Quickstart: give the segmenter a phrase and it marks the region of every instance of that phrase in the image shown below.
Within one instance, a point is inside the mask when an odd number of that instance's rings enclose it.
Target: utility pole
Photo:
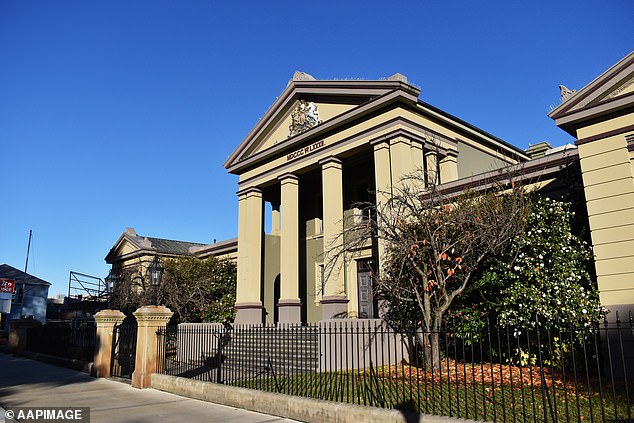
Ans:
[[[27,273],[28,263],[30,248],[31,241],[32,235],[32,230],[30,230],[29,233],[28,243],[27,250],[26,259],[25,268],[24,272]]]

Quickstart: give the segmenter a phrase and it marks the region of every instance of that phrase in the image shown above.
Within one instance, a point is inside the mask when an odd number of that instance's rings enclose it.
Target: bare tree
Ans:
[[[529,210],[529,204],[522,188],[513,184],[495,187],[485,192],[470,191],[459,195],[445,195],[435,184],[425,187],[426,175],[421,171],[407,177],[390,192],[377,192],[377,198],[383,198],[385,202],[377,204],[358,204],[359,208],[370,209],[370,219],[345,223],[346,229],[332,245],[331,256],[349,261],[372,241],[378,246],[381,263],[374,275],[376,293],[383,298],[391,309],[388,315],[393,319],[420,319],[416,332],[417,343],[424,348],[426,364],[439,369],[439,334],[443,317],[454,299],[463,292],[487,258],[499,253],[522,229]],[[404,310],[416,310],[416,316],[404,315]]]

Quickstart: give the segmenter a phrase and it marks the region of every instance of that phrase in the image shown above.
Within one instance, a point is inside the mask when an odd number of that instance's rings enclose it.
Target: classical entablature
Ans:
[[[239,196],[237,322],[285,322],[314,321],[344,313],[348,315],[373,315],[371,304],[361,299],[367,296],[367,261],[383,260],[372,246],[360,253],[358,262],[344,264],[342,271],[320,282],[320,270],[332,240],[341,232],[344,216],[358,213],[353,204],[362,201],[382,201],[375,192],[387,192],[406,175],[417,170],[425,170],[428,183],[445,183],[527,160],[524,152],[498,138],[419,99],[421,91],[399,73],[383,80],[319,80],[298,71],[280,96],[224,163],[228,171],[239,176]],[[264,233],[264,221],[270,221],[270,233]]]

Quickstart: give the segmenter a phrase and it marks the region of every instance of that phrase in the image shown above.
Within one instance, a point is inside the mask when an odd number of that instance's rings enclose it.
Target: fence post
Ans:
[[[170,319],[173,314],[167,307],[150,305],[139,308],[133,313],[137,321],[138,325],[135,365],[131,383],[133,387],[142,388],[146,388],[150,386],[150,382],[151,374],[156,372],[157,368],[157,362],[158,338],[157,331],[162,328],[165,328]]]
[[[10,328],[9,337],[9,351],[15,356],[21,356],[26,349],[27,345],[27,333],[28,329],[42,325],[38,320],[22,318],[18,320],[11,320],[9,323]]]
[[[126,316],[120,310],[103,310],[93,315],[97,326],[96,332],[95,349],[92,371],[92,375],[96,377],[109,377],[111,369],[112,346],[114,326],[122,322]]]

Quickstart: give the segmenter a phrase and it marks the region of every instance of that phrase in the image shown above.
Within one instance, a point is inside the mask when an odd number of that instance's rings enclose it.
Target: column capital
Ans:
[[[260,188],[256,187],[248,187],[238,190],[236,194],[240,197],[245,197],[250,194],[253,194],[261,196],[262,195],[262,191]]]
[[[375,151],[382,149],[389,149],[389,143],[388,139],[384,138],[379,138],[371,141],[370,140],[370,145],[374,148],[374,152]]]
[[[290,173],[286,173],[282,175],[281,175],[277,178],[282,184],[287,183],[292,183],[297,184],[299,180],[299,178],[294,174]]]
[[[442,157],[440,158],[441,162],[446,160],[449,161],[457,161],[458,155],[458,151],[448,150],[444,153],[447,153]]]
[[[329,157],[322,159],[318,162],[322,167],[323,168],[330,167],[334,167],[341,168],[342,164],[342,161],[338,158],[334,156],[329,156]]]
[[[389,139],[390,145],[394,145],[396,144],[403,143],[401,144],[411,145],[411,139],[402,135],[397,135]]]

